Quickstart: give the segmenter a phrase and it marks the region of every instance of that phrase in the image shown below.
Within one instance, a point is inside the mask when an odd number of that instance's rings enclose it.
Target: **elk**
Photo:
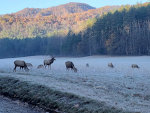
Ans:
[[[108,63],[108,67],[114,68],[114,65],[112,63]]]
[[[89,67],[89,64],[87,62],[86,67]]]
[[[50,67],[51,69],[51,64],[55,61],[53,60],[57,60],[53,57],[51,59],[45,60],[44,59],[44,63],[45,69],[48,64],[48,69]]]
[[[16,73],[16,68],[19,67],[21,68],[19,69],[23,69],[23,67],[25,71],[29,71],[29,70],[25,62],[26,61],[19,60],[15,60],[14,63],[15,65],[14,70]]]
[[[30,63],[26,63],[27,67],[32,67],[34,66]]]
[[[132,64],[131,67],[134,68],[138,68],[140,67],[136,64]]]
[[[67,70],[69,70],[69,68],[72,70],[74,70],[74,72],[77,72],[77,67],[76,69],[73,63],[74,62],[68,61],[67,61],[66,63],[65,61],[66,69]]]
[[[41,65],[38,65],[37,69],[44,68],[44,65],[40,64]]]

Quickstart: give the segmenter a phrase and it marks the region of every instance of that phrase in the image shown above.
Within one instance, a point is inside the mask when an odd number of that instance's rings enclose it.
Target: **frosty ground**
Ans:
[[[5,97],[1,96],[0,97],[0,113],[43,113],[45,112],[37,108],[33,108],[26,103],[25,104],[19,101],[14,101]]]
[[[41,84],[49,87],[55,89],[65,92],[67,92],[86,97],[102,102],[105,102],[107,105],[112,106],[126,110],[139,112],[146,113],[150,113],[150,68],[149,70],[150,64],[150,56],[128,57],[117,57],[101,56],[83,57],[79,58],[61,57],[56,57],[56,61],[52,65],[51,69],[37,69],[38,64],[43,64],[43,60],[49,58],[49,56],[30,56],[32,57],[12,58],[4,59],[0,59],[0,76],[9,76],[17,78],[21,80],[28,81],[33,82],[31,83]],[[13,63],[15,59],[23,60],[33,64],[33,68],[31,68],[29,72],[21,71],[18,68],[17,72],[13,72],[14,65]],[[66,71],[65,66],[65,61],[73,61],[73,62],[78,70],[77,74],[71,71]],[[138,64],[140,68],[138,69],[132,69],[130,64]],[[106,65],[111,62],[114,64],[115,68],[110,68]],[[88,63],[90,67],[86,67],[86,63]]]

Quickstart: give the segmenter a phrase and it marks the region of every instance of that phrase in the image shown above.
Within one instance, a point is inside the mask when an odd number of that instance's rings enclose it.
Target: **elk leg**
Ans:
[[[23,67],[24,69],[25,72],[27,68],[27,67]]]
[[[24,69],[25,72],[25,67],[21,68]]]
[[[73,71],[73,68],[71,68],[71,71]]]
[[[66,68],[66,71],[69,71],[69,68]]]
[[[16,66],[17,68],[16,64],[15,67],[13,71],[16,72]]]
[[[23,70],[24,67],[20,66],[20,70]]]

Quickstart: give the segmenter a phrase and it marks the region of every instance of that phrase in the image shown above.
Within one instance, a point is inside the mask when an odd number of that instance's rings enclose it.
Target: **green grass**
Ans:
[[[77,96],[73,94],[57,91],[53,89],[48,88],[48,87],[36,84],[32,84],[28,82],[18,80],[18,79],[11,77],[0,77],[0,94],[2,94],[2,95],[16,99],[18,99],[24,102],[26,102],[30,104],[35,105],[47,111],[53,112],[57,112],[74,113],[128,113],[130,112],[125,112],[121,110],[117,109],[113,107],[105,106],[107,105],[103,102],[98,102],[90,99]]]

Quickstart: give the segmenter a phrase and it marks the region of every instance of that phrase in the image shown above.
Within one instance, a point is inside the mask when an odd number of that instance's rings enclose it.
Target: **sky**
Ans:
[[[86,3],[94,7],[99,8],[103,6],[110,5],[121,5],[130,4],[132,5],[138,3],[143,3],[149,0],[0,0],[0,15],[5,14],[12,13],[16,12],[25,8],[46,8],[56,6],[63,4],[65,4],[71,2],[75,2]]]

